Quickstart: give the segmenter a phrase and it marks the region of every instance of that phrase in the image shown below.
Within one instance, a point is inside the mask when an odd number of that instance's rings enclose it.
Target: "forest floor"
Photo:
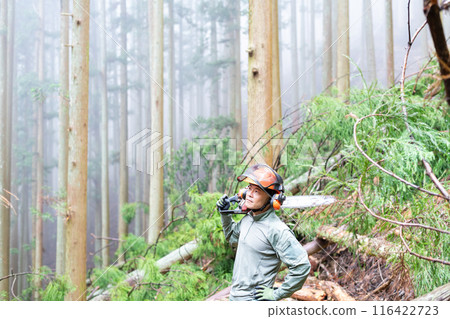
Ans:
[[[315,275],[320,280],[332,281],[338,284],[350,295],[357,300],[380,301],[385,300],[396,301],[410,300],[414,298],[414,291],[412,283],[406,268],[399,265],[394,268],[382,259],[374,257],[354,254],[345,248],[340,248],[336,245],[330,245],[325,252],[321,252],[309,257],[312,265],[311,275]]]

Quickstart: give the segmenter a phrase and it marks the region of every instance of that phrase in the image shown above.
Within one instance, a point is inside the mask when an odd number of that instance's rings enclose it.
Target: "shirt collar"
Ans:
[[[250,214],[255,221],[258,221],[264,219],[268,216],[273,212],[274,212],[274,209],[272,208],[270,208],[265,212],[255,216],[254,217],[253,212],[250,212]]]

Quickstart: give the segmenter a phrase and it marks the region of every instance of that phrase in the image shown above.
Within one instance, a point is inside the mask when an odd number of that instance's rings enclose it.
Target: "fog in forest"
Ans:
[[[33,245],[31,221],[33,211],[35,174],[33,160],[37,139],[36,101],[44,98],[43,117],[43,201],[43,264],[55,270],[57,204],[58,188],[59,111],[60,33],[60,1],[44,0],[44,13],[40,18],[39,1],[15,1],[14,28],[13,69],[12,155],[14,166],[12,184],[12,204],[18,214],[11,214],[11,262],[17,273],[31,268],[31,249]],[[126,1],[126,18],[121,15],[121,4],[119,0],[105,0],[106,27],[102,26],[101,1],[91,1],[90,20],[89,83],[88,202],[87,259],[88,269],[92,268],[101,250],[101,210],[101,117],[102,65],[100,59],[103,37],[106,33],[107,91],[108,107],[110,238],[118,239],[120,119],[121,93],[125,92],[127,99],[128,138],[132,139],[145,129],[150,129],[150,44],[148,9],[147,1]],[[170,99],[174,106],[173,116],[174,136],[170,136],[168,118],[164,117],[165,136],[173,140],[175,150],[185,138],[188,142],[197,136],[202,127],[197,121],[198,117],[230,116],[233,85],[232,72],[234,41],[233,29],[236,24],[228,0],[204,1],[173,0],[173,21],[169,17],[169,1],[164,6],[164,106],[167,110]],[[292,0],[278,0],[281,99],[283,115],[300,108],[327,88],[323,80],[325,53],[331,49],[333,56],[331,71],[334,85],[337,35],[336,19],[337,1],[332,1],[332,20],[323,22],[324,1]],[[363,83],[359,69],[369,85],[387,88],[385,1],[371,0],[376,70],[370,70],[367,61],[367,39],[364,34],[367,17],[361,0],[349,0],[349,23],[351,88],[362,88]],[[425,20],[421,1],[411,1],[410,22],[408,27],[408,1],[397,0],[392,3],[394,46],[394,74],[396,83],[400,80],[404,57],[409,38]],[[248,17],[248,2],[240,1],[240,62],[242,125],[243,138],[247,137]],[[426,26],[415,42],[410,54],[407,75],[417,73],[433,54],[434,48]],[[148,174],[128,163],[128,202],[148,202],[147,190]],[[44,26],[43,41],[44,52],[43,81],[38,77],[41,18]],[[324,23],[332,24],[332,47],[326,47],[324,43]],[[174,76],[173,87],[169,87],[170,46],[173,47]],[[132,220],[128,232],[142,235],[146,221],[138,225]],[[192,166],[192,175],[203,176],[202,166],[206,159],[202,158],[201,165]],[[126,86],[122,85],[120,65],[126,65],[127,75]],[[443,18],[446,35],[450,30],[450,19],[445,12]],[[112,240],[109,255],[114,258],[118,241]],[[173,43],[170,43],[169,25],[173,23]],[[25,279],[19,279],[19,290],[26,287]],[[120,36],[126,29],[126,49]],[[160,198],[167,208],[169,198]],[[69,31],[70,39],[66,45],[70,47],[73,35]],[[19,251],[26,251],[25,256],[19,257]],[[128,149],[128,157],[136,151]],[[288,118],[283,121],[288,124],[292,119]]]

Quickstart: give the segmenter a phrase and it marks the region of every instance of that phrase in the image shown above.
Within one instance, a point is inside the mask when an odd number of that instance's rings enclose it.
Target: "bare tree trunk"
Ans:
[[[340,96],[345,99],[348,97],[350,85],[350,67],[348,58],[349,54],[349,6],[348,0],[338,0],[338,37],[340,37],[337,43],[337,88]]]
[[[211,37],[210,41],[211,51],[211,63],[214,67],[213,76],[212,74],[211,83],[210,108],[213,116],[219,116],[220,112],[219,105],[219,86],[220,70],[217,66],[218,55],[217,40],[217,24],[216,17],[217,13],[212,9],[210,13],[211,19]]]
[[[237,151],[242,151],[242,117],[241,84],[241,74],[240,45],[240,28],[241,26],[240,21],[241,15],[240,6],[240,2],[236,0],[235,5],[235,13],[232,15],[235,16],[234,42],[234,58],[235,62],[233,76],[234,74],[234,85],[233,90],[235,93],[235,103],[234,101],[235,109],[234,118],[237,126],[236,129],[236,141]]]
[[[307,97],[309,91],[310,83],[306,75],[307,63],[307,44],[308,42],[306,32],[307,29],[306,24],[306,7],[305,2],[300,2],[300,13],[301,11],[300,20],[300,32],[301,36],[300,45],[300,73],[302,76],[299,81],[302,95],[302,99]],[[300,100],[296,102],[300,103]]]
[[[231,30],[230,53],[230,58],[233,60],[230,71],[230,109],[232,117],[236,123],[236,127],[232,130],[232,138],[234,138],[236,142],[236,147],[238,151],[242,151],[242,127],[241,94],[241,81],[240,58],[240,1],[236,1],[232,2],[231,13]]]
[[[5,188],[9,189],[14,194],[18,193],[17,162],[12,149],[13,141],[16,141],[17,114],[14,97],[15,93],[14,87],[15,77],[15,58],[14,54],[15,38],[15,2],[13,1],[8,3],[8,14],[7,57],[8,74],[7,93],[8,109],[7,124],[7,148],[8,152],[7,159],[10,163],[5,166],[11,168],[5,173],[9,174],[6,180],[6,184]],[[13,214],[10,225],[11,244],[9,249],[15,249],[20,252],[19,239],[19,229],[20,231],[19,217],[17,214]],[[18,272],[19,254],[12,254],[10,251],[10,264],[13,271]],[[14,285],[14,293],[18,294],[18,285]]]
[[[327,90],[329,92],[328,88],[332,81],[332,0],[324,0],[323,17],[323,26],[324,42],[323,46],[324,56],[322,74],[322,82],[323,90]]]
[[[118,237],[121,239],[128,234],[128,225],[122,217],[122,208],[128,201],[128,169],[126,165],[126,153],[127,151],[126,146],[128,131],[128,117],[127,94],[128,90],[127,69],[127,58],[126,54],[127,46],[127,31],[126,23],[127,25],[126,0],[121,0],[121,14],[120,18],[121,22],[121,45],[123,49],[121,49],[120,78],[120,155],[119,194],[119,208]],[[119,262],[124,262],[124,256],[122,253],[119,257]],[[121,242],[119,242],[119,250],[121,247]]]
[[[390,87],[395,84],[394,71],[394,55],[393,34],[393,30],[392,7],[392,0],[385,0],[386,20],[387,21],[386,28],[386,33],[387,45],[386,49],[387,81],[387,86]]]
[[[89,22],[90,0],[75,0],[73,6],[72,63],[69,120],[68,187],[67,195],[68,217],[66,224],[66,241],[65,262],[66,274],[75,288],[66,295],[65,300],[86,300],[86,253],[87,219],[87,165],[88,119],[89,57],[88,53],[89,43]]]
[[[168,115],[167,113],[169,129],[168,127],[169,136],[171,137],[170,142],[170,160],[172,159],[172,155],[174,147],[174,112],[175,76],[175,58],[174,35],[174,0],[169,0],[169,40],[168,38],[169,50],[168,72],[169,78],[168,82],[169,92],[170,96],[168,100]]]
[[[64,250],[65,246],[64,239],[66,210],[64,203],[66,202],[67,192],[68,151],[68,136],[69,90],[69,16],[65,14],[69,13],[69,0],[61,0],[61,31],[60,54],[60,99],[59,120],[60,124],[59,133],[59,142],[58,181],[60,208],[57,213],[57,240],[56,263],[56,274],[61,275],[65,274],[64,261]]]
[[[331,17],[332,31],[332,43],[334,44],[331,49],[332,51],[332,77],[333,81],[337,81],[337,47],[338,27],[338,1],[334,0],[336,1],[332,1],[331,7],[332,6],[331,12],[332,18]],[[335,85],[337,85],[336,82]]]
[[[7,93],[7,36],[8,24],[7,20],[8,4],[7,0],[0,1],[0,119],[6,119],[8,114]],[[10,217],[9,210],[4,202],[0,198],[0,277],[9,275],[10,234]],[[0,195],[8,199],[9,197],[4,190],[8,190],[7,187],[7,160],[8,152],[7,147],[8,129],[6,120],[0,120],[0,168]],[[9,279],[0,281],[0,292],[6,294],[6,299],[9,300]]]
[[[364,29],[366,49],[367,63],[367,75],[368,73],[367,79],[369,84],[377,80],[376,71],[375,51],[374,42],[373,28],[372,17],[372,6],[370,0],[363,0],[363,13],[365,17],[364,22]]]
[[[179,114],[178,119],[178,125],[179,139],[178,146],[180,146],[184,138],[184,113],[183,108],[185,104],[184,101],[184,96],[183,69],[184,65],[183,58],[184,55],[183,50],[183,0],[180,0],[180,9],[179,16],[180,20],[179,25],[179,41],[178,52],[179,56],[178,75],[178,85],[179,105],[180,105],[178,113]]]
[[[273,38],[272,43],[272,84],[272,119],[273,123],[280,122],[274,127],[278,131],[282,131],[282,124],[281,120],[282,116],[281,90],[280,81],[280,70],[279,47],[279,37],[278,14],[278,0],[272,0],[272,28],[273,26],[272,35]]]
[[[142,124],[142,113],[143,109],[142,96],[143,91],[141,87],[143,83],[142,74],[142,66],[137,64],[137,76],[136,105],[137,113],[135,117],[135,132],[139,132],[143,129]],[[136,169],[135,172],[135,202],[143,202],[143,172]],[[141,235],[143,231],[142,225],[143,213],[141,208],[136,208],[135,224],[135,228],[134,230],[136,235]],[[141,29],[138,27],[135,34],[136,36],[136,42],[138,45],[137,50],[137,54],[139,57],[143,56],[143,46],[139,44],[143,43]],[[142,12],[145,12],[143,6],[144,5],[141,1],[136,4],[136,16],[138,20],[144,19]],[[168,93],[173,97],[172,93]]]
[[[424,0],[424,11],[430,31],[436,51],[440,67],[441,74],[443,78],[447,104],[450,106],[450,60],[450,56],[445,37],[439,13],[440,9],[437,0]],[[450,107],[449,107],[446,115],[450,115]]]
[[[249,41],[248,82],[248,140],[254,146],[258,140],[272,124],[272,112],[270,108],[272,101],[272,19],[272,7],[271,0],[263,0],[261,1],[249,0]],[[269,142],[267,152],[258,152],[263,156],[265,163],[272,166],[273,160],[273,155],[271,146]],[[255,152],[260,147],[256,146]],[[258,162],[258,157],[254,159]]]
[[[153,4],[151,20],[151,45],[150,60],[152,80],[151,85],[151,128],[152,132],[157,132],[163,134],[163,77],[163,4],[162,0],[152,0]],[[148,241],[150,245],[155,242],[164,223],[164,211],[163,172],[163,167],[159,168],[158,166],[163,160],[163,143],[150,151],[151,157],[150,177],[149,212],[149,228]]]
[[[109,176],[108,131],[108,113],[107,80],[106,42],[106,32],[101,32],[100,42],[101,68],[101,85],[102,83],[101,92],[101,173],[101,200],[102,222],[102,267],[105,268],[109,265],[109,242],[107,238],[109,238],[110,215],[109,208]],[[105,4],[106,0],[101,0],[100,4],[101,6],[101,16],[103,28],[106,29],[106,6]]]
[[[291,57],[291,64],[292,78],[292,82],[296,81],[300,75],[299,70],[298,62],[299,58],[298,54],[297,29],[297,4],[296,0],[291,0],[290,3],[291,24],[290,41],[291,51],[290,49]],[[292,89],[292,103],[297,109],[300,101],[299,95],[301,79],[299,79],[299,82],[295,84]],[[293,122],[298,124],[299,120],[299,112],[295,112]],[[300,56],[301,61],[305,57]],[[305,62],[300,62],[303,64]]]
[[[311,27],[310,36],[311,36],[310,41],[311,50],[310,57],[311,65],[313,65],[315,60],[315,4],[314,6],[315,2],[314,0],[310,0],[310,11],[311,9],[310,16],[311,17],[310,22]],[[316,68],[314,65],[311,69],[311,100],[316,94]]]
[[[45,100],[45,94],[43,90],[44,82],[44,39],[45,27],[44,6],[44,0],[40,0],[39,8],[40,24],[38,43],[38,77],[40,89],[37,99],[37,132],[36,139],[37,150],[36,173],[36,200],[35,207],[36,211],[35,236],[35,250],[34,271],[39,272],[42,265],[43,239],[43,223],[42,219],[43,207],[43,149],[43,129],[43,116]],[[39,276],[33,276],[35,288],[33,292],[33,296],[35,300],[39,300],[39,290],[41,287],[41,281]]]

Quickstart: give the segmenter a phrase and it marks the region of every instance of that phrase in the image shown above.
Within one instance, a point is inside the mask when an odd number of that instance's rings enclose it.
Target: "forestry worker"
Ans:
[[[267,165],[257,164],[247,169],[237,180],[249,183],[242,196],[245,200],[241,210],[248,213],[238,222],[234,222],[230,214],[221,214],[224,235],[231,245],[238,246],[234,265],[231,290],[229,299],[237,301],[254,300],[279,300],[290,296],[302,287],[310,271],[310,265],[307,253],[287,226],[275,213],[275,209],[279,209],[284,199],[283,181],[280,175]],[[282,285],[278,288],[273,288],[276,276],[282,262],[287,266],[289,271]],[[227,210],[230,206],[230,202],[226,194],[217,203],[218,210]]]

